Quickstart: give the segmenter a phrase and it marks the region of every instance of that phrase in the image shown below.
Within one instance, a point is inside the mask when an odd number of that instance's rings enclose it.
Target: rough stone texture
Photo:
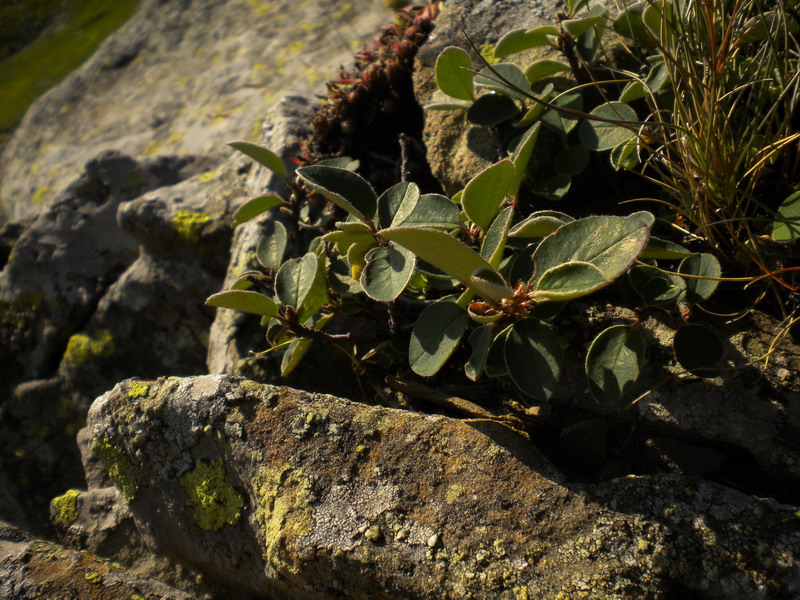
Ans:
[[[82,551],[70,550],[52,542],[36,538],[0,521],[0,597],[17,600],[31,600],[45,598],[79,598],[83,600],[119,600],[123,598],[134,600],[190,600],[198,597],[175,589],[160,582],[137,575],[110,561],[102,559]]]
[[[266,109],[280,96],[288,93],[313,94],[341,64],[350,64],[354,44],[373,35],[389,14],[378,0],[271,2],[264,0],[145,0],[134,17],[102,45],[89,61],[33,105],[0,158],[0,210],[10,221],[39,210],[61,191],[99,151],[114,149],[135,156],[206,154],[220,160],[230,155],[224,144],[232,139],[256,139]]]
[[[279,599],[368,598],[649,598],[790,599],[800,594],[800,521],[798,507],[749,496],[714,483],[676,475],[629,477],[581,487],[564,480],[530,441],[498,424],[481,420],[463,421],[356,404],[330,396],[309,394],[219,375],[194,378],[123,382],[93,403],[88,419],[92,451],[101,458],[128,505],[146,544],[163,554],[189,563],[240,594]]]

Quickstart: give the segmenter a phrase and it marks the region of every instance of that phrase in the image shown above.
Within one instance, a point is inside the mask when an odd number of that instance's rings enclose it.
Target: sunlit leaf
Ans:
[[[552,268],[542,274],[538,281],[534,295],[539,300],[549,300],[564,301],[580,297],[593,292],[605,286],[608,282],[599,269],[591,263],[571,261]]]
[[[774,241],[781,243],[788,243],[800,238],[800,191],[792,194],[782,202],[777,212],[777,218],[772,226],[772,232],[771,236]]]
[[[402,222],[403,216],[407,216],[416,204],[419,198],[420,194],[418,186],[414,183],[402,182],[391,187],[387,190],[378,198],[377,205],[377,223],[380,228],[386,228],[401,223],[394,221],[399,217]]]
[[[461,200],[462,207],[468,218],[485,232],[500,210],[503,201],[514,180],[516,172],[514,164],[509,160],[504,160],[490,166],[477,175],[469,182],[464,190]]]
[[[361,274],[360,281],[362,287],[367,295],[376,300],[384,302],[390,302],[394,300],[402,293],[409,281],[414,271],[415,261],[414,255],[403,247],[393,244],[386,247],[379,247],[372,250],[365,256],[366,264]]]
[[[375,214],[377,205],[377,198],[374,191],[368,182],[358,175],[348,170],[334,167],[315,165],[298,169],[297,174],[312,190],[317,192],[364,223],[369,223]]]
[[[489,228],[483,241],[480,252],[481,255],[492,267],[497,268],[502,260],[509,229],[513,215],[513,208],[508,207],[500,213]]]
[[[527,174],[529,161],[537,141],[539,133],[541,129],[541,123],[536,123],[526,130],[519,140],[510,157],[515,169],[515,174],[512,183],[509,188],[508,194],[514,197],[518,197],[520,187]]]
[[[220,308],[227,308],[243,312],[264,316],[271,317],[277,314],[278,308],[275,302],[270,298],[255,291],[230,290],[217,293],[211,296],[206,300],[205,305]]]
[[[442,92],[454,98],[471,101],[474,97],[473,75],[470,70],[472,66],[468,53],[459,47],[447,47],[438,57],[435,66],[435,74],[437,85]]]
[[[511,63],[499,63],[483,69],[476,75],[474,80],[475,84],[481,86],[517,100],[525,100],[530,89],[530,85],[523,71],[517,66]]]
[[[523,238],[539,238],[548,236],[566,223],[574,221],[574,219],[568,215],[557,211],[540,211],[534,213],[513,227],[509,234],[510,237]]]
[[[678,272],[684,275],[691,275],[696,277],[684,277],[686,288],[686,300],[691,303],[700,303],[711,297],[718,285],[718,279],[721,275],[721,266],[716,257],[708,253],[698,253],[685,258],[679,265]]]
[[[550,37],[554,37],[559,35],[559,31],[556,27],[550,26],[543,26],[532,29],[520,29],[509,32],[502,36],[495,46],[494,55],[497,58],[503,58],[512,54],[518,53],[536,47],[551,45]]]
[[[551,59],[540,59],[530,64],[525,71],[525,76],[528,82],[532,84],[547,77],[570,70],[569,65],[563,62]]]
[[[285,226],[278,221],[270,220],[264,226],[264,233],[258,243],[256,251],[256,257],[258,261],[265,269],[278,270],[282,264],[287,244],[287,234]]]
[[[616,122],[594,120],[587,118],[581,126],[579,132],[579,136],[582,143],[591,150],[598,151],[610,150],[636,136],[638,127],[636,123],[625,126],[624,122],[637,122],[637,115],[631,107],[621,102],[609,102],[599,106],[591,111],[592,116],[615,121]]]
[[[283,203],[282,199],[275,195],[265,195],[250,200],[243,204],[234,214],[234,221],[236,225],[242,224],[267,211]]]
[[[287,171],[285,166],[281,159],[273,152],[265,148],[260,147],[254,144],[242,141],[230,142],[228,145],[252,158],[279,176],[285,179],[287,176]]]

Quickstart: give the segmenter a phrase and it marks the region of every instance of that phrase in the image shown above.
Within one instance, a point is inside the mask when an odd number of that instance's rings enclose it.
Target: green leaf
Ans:
[[[633,288],[642,298],[645,304],[651,306],[667,306],[673,304],[685,293],[686,287],[684,280],[680,277],[666,273],[654,267],[645,265],[637,265],[629,271],[629,280]]]
[[[336,222],[335,225],[340,231],[354,235],[362,234],[360,235],[369,235],[371,231],[370,227],[362,222],[354,221],[345,221],[343,222]]]
[[[469,287],[476,291],[482,298],[498,299],[509,298],[513,295],[513,291],[508,285],[502,276],[493,269],[482,268],[475,271],[471,276],[469,282]]]
[[[616,325],[606,329],[595,338],[590,347],[586,358],[585,369],[592,394],[599,403],[608,404],[616,402],[626,393],[637,380],[644,361],[646,341],[640,330],[627,325]]]
[[[302,306],[315,281],[318,265],[317,256],[313,253],[308,253],[301,258],[287,260],[280,268],[275,279],[275,291],[280,302],[285,305],[297,308]]]
[[[345,169],[326,166],[311,166],[298,169],[297,174],[312,190],[317,192],[359,220],[368,224],[375,215],[377,204],[377,199],[374,191],[368,182],[358,175]]]
[[[582,172],[589,163],[589,151],[583,146],[578,145],[566,149],[559,153],[555,158],[554,165],[556,172],[562,175],[574,176]]]
[[[286,377],[296,368],[313,344],[312,340],[306,339],[296,339],[291,343],[282,357],[281,370],[281,376]],[[304,322],[304,326],[320,331],[333,318],[334,314],[329,314],[315,317]]]
[[[264,316],[271,317],[277,314],[278,308],[275,302],[270,298],[257,292],[251,291],[230,290],[217,293],[211,296],[206,300],[205,305],[220,308],[227,308],[243,312]]]
[[[279,269],[282,263],[287,244],[287,234],[285,226],[280,221],[270,220],[264,226],[264,233],[258,243],[256,251],[256,257],[258,261],[265,269],[274,270]]]
[[[547,300],[564,301],[580,297],[593,292],[605,286],[608,282],[598,268],[591,263],[571,261],[554,267],[545,272],[538,281],[534,295],[536,299]]]
[[[569,65],[561,61],[550,59],[540,59],[530,64],[525,71],[525,76],[530,85],[550,76],[570,70]]]
[[[552,108],[547,108],[543,113],[541,117],[541,121],[558,132],[566,135],[570,133],[578,123],[578,117],[562,112]],[[583,98],[581,94],[577,92],[564,92],[552,100],[550,103],[559,108],[564,108],[576,111],[581,111],[583,107]]]
[[[508,371],[513,381],[522,392],[536,400],[547,401],[552,395],[559,377],[563,360],[563,352],[553,330],[546,324],[536,319],[526,319],[513,325],[504,345],[504,356]]]
[[[630,4],[625,6],[623,11],[613,22],[612,28],[622,36],[632,39],[640,43],[651,44],[652,38],[649,32],[645,27],[642,21],[642,14],[648,3],[642,1]]]
[[[514,163],[507,159],[490,166],[477,175],[469,182],[464,190],[461,200],[462,207],[468,218],[485,232],[488,227],[498,213],[508,190],[514,180],[516,172]]]
[[[638,137],[634,137],[612,149],[609,158],[611,164],[614,169],[618,171],[622,169],[633,170],[639,163],[639,158],[636,152],[639,145]]]
[[[524,180],[527,174],[528,166],[533,149],[535,147],[541,127],[541,123],[536,123],[526,130],[519,140],[510,157],[515,169],[515,173],[512,184],[511,184],[507,193],[513,197],[518,197],[520,187]]]
[[[506,364],[504,353],[504,349],[506,341],[511,332],[512,326],[510,325],[495,336],[491,343],[484,368],[485,374],[490,377],[503,377],[508,375],[508,368]]]
[[[314,164],[318,166],[327,166],[345,169],[349,171],[356,171],[360,165],[360,161],[346,156],[341,157],[337,157],[319,160]]]
[[[552,201],[559,201],[568,193],[571,186],[572,178],[568,175],[558,174],[546,180],[536,183],[531,191]]]
[[[777,212],[777,217],[772,226],[772,232],[771,236],[774,241],[781,243],[785,243],[792,242],[800,237],[800,191],[792,194],[782,202]]]
[[[283,200],[279,197],[275,195],[265,195],[250,200],[243,204],[234,214],[234,224],[239,225],[248,221],[261,214],[273,208],[282,204]]]
[[[393,225],[399,225],[400,222],[394,223],[399,214],[401,222],[404,216],[408,215],[416,204],[420,196],[419,188],[416,184],[404,182],[395,185],[386,190],[377,200],[377,225],[381,228],[387,228]]]
[[[466,329],[469,320],[466,310],[454,302],[450,301],[439,301],[427,307],[420,315],[414,327],[409,346],[409,364],[414,372],[422,376],[431,376],[438,372],[458,345]]]
[[[553,89],[553,85],[549,83],[545,87],[544,89],[537,94],[532,94],[542,102],[535,101],[531,107],[516,125],[520,127],[529,125],[540,118],[547,107],[542,103],[545,102],[552,102],[555,96]]]
[[[258,146],[254,144],[242,141],[229,142],[228,145],[252,158],[267,168],[280,177],[286,179],[287,177],[287,170],[283,162],[276,154],[269,150]]]
[[[717,367],[724,354],[724,346],[719,336],[711,328],[698,324],[687,324],[677,330],[674,338],[673,345],[675,356],[681,367],[695,375],[703,377],[715,375],[713,369]]]
[[[565,263],[574,262],[590,263],[598,269],[607,284],[627,271],[644,248],[649,236],[649,228],[637,217],[594,216],[567,223],[540,243],[533,257],[535,269],[533,284],[537,289],[540,280],[546,272]]]
[[[447,48],[438,56],[435,66],[435,74],[437,85],[442,92],[454,98],[470,101],[474,99],[474,87],[471,61],[467,52],[460,48],[451,46]]]
[[[518,113],[519,109],[515,102],[507,96],[495,93],[489,93],[478,98],[467,111],[467,119],[472,123],[479,126],[487,127],[491,127],[515,117]]]
[[[474,80],[476,84],[499,93],[510,98],[523,101],[527,98],[527,94],[530,90],[530,85],[522,70],[516,65],[509,63],[500,63],[484,68],[476,75]]]
[[[721,266],[716,257],[708,253],[698,253],[685,258],[679,265],[678,272],[683,275],[692,275],[698,277],[712,278],[708,279],[689,277],[684,278],[686,286],[686,300],[691,303],[700,303],[711,297],[718,285],[718,279],[721,275]]]
[[[366,264],[361,274],[360,281],[362,287],[367,295],[376,300],[383,302],[392,302],[402,293],[414,272],[415,262],[414,254],[404,248],[395,244],[391,244],[387,247],[379,247],[372,250],[366,255]]]
[[[328,285],[336,294],[356,294],[363,291],[358,281],[354,280],[351,276],[350,266],[343,258],[335,258],[331,260],[328,270]]]
[[[429,103],[424,106],[424,110],[467,110],[472,104],[472,100],[464,100],[452,97],[437,89],[433,94]]]
[[[472,352],[470,357],[464,368],[466,376],[472,381],[477,381],[480,377],[484,370],[493,338],[494,328],[492,325],[484,325],[472,331],[469,337],[469,342],[472,348]]]
[[[502,36],[495,46],[494,55],[498,59],[536,47],[547,46],[551,44],[550,40],[548,36],[559,36],[559,31],[556,27],[550,26],[544,26],[531,29],[520,29],[509,32]]]
[[[607,15],[601,6],[593,6],[588,16],[576,19],[563,20],[560,25],[575,38],[579,37],[607,19]]]
[[[455,238],[443,232],[428,228],[398,227],[380,231],[379,234],[386,239],[397,243],[413,252],[417,257],[429,263],[449,276],[458,280],[463,284],[469,286],[471,275],[482,268],[493,270],[490,264],[477,253]],[[499,296],[491,299],[499,299],[503,296]]]
[[[651,236],[646,247],[641,254],[639,258],[644,260],[645,259],[670,260],[681,259],[692,255],[692,252],[681,246],[672,242],[653,237]]]
[[[347,260],[350,266],[350,273],[352,278],[358,281],[366,262],[365,256],[371,249],[377,246],[377,241],[373,238],[370,242],[362,243],[355,243],[350,246],[347,251]]]
[[[398,215],[393,226],[418,227],[428,227],[444,229],[453,229],[460,226],[461,209],[457,205],[445,196],[437,194],[423,194],[416,202],[407,216]]]
[[[551,234],[566,223],[574,221],[574,219],[568,215],[557,211],[539,211],[532,214],[512,228],[509,234],[510,237],[519,238],[541,238]]]
[[[510,225],[514,212],[512,207],[508,207],[497,216],[488,230],[481,246],[480,254],[492,267],[497,268],[502,260]]]
[[[322,236],[322,241],[330,243],[343,243],[347,244],[360,243],[368,243],[374,240],[374,237],[369,233],[355,233],[337,230],[328,233]]]
[[[324,254],[318,255],[313,251],[307,253],[301,260],[301,277],[312,278],[311,283],[306,292],[302,286],[300,289],[300,305],[302,309],[300,313],[301,318],[307,318],[317,314],[322,307],[330,301],[327,288],[327,260]]]
[[[584,145],[591,150],[598,151],[610,150],[636,136],[638,127],[635,123],[626,126],[604,121],[593,120],[587,118],[580,127],[579,138]],[[637,115],[631,107],[621,102],[609,102],[599,106],[591,111],[590,115],[622,122],[637,122]]]

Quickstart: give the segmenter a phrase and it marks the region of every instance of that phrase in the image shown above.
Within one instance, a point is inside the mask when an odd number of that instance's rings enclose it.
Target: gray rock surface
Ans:
[[[30,600],[45,598],[78,598],[82,600],[116,600],[124,598],[147,600],[190,600],[198,597],[175,589],[155,580],[141,576],[123,568],[117,563],[99,558],[88,553],[69,549],[49,541],[35,538],[24,532],[0,521],[0,597],[5,599]]]
[[[58,196],[89,160],[103,150],[121,150],[130,156],[195,155],[213,156],[219,163],[231,154],[224,144],[233,139],[257,139],[267,107],[286,93],[315,94],[340,65],[351,63],[352,45],[373,35],[389,15],[379,0],[270,2],[259,0],[145,0],[130,21],[107,39],[90,60],[32,106],[0,158],[0,212],[12,221],[40,210]]]
[[[485,598],[490,599],[603,597],[650,599],[689,597],[737,599],[792,599],[800,593],[800,522],[798,508],[750,496],[714,483],[678,475],[629,477],[591,485],[570,484],[528,440],[495,422],[458,420],[356,404],[330,396],[309,394],[218,375],[194,378],[123,382],[93,403],[88,420],[92,452],[102,460],[120,491],[146,544],[160,553],[185,561],[239,593],[278,599],[377,598]]]

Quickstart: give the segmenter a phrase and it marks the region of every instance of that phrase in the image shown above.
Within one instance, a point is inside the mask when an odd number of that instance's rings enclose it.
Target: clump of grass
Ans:
[[[667,124],[647,131],[653,140],[647,166],[652,179],[667,191],[688,232],[706,241],[724,262],[743,265],[755,281],[768,282],[783,307],[786,294],[797,290],[791,246],[778,245],[769,237],[774,222],[781,221],[776,209],[800,185],[800,118],[798,108],[800,97],[800,17],[784,0],[767,4],[759,0],[697,0],[670,4],[651,2],[659,17],[659,34],[654,42],[668,69],[673,91],[668,105],[650,96],[650,110],[657,121]]]
[[[140,0],[70,0],[66,3],[61,20],[61,24],[0,64],[0,143],[19,122],[30,104],[43,93],[58,83],[68,74],[84,62],[107,36],[128,20],[136,10]],[[42,9],[43,18],[48,12],[44,2],[34,2],[35,9]]]

